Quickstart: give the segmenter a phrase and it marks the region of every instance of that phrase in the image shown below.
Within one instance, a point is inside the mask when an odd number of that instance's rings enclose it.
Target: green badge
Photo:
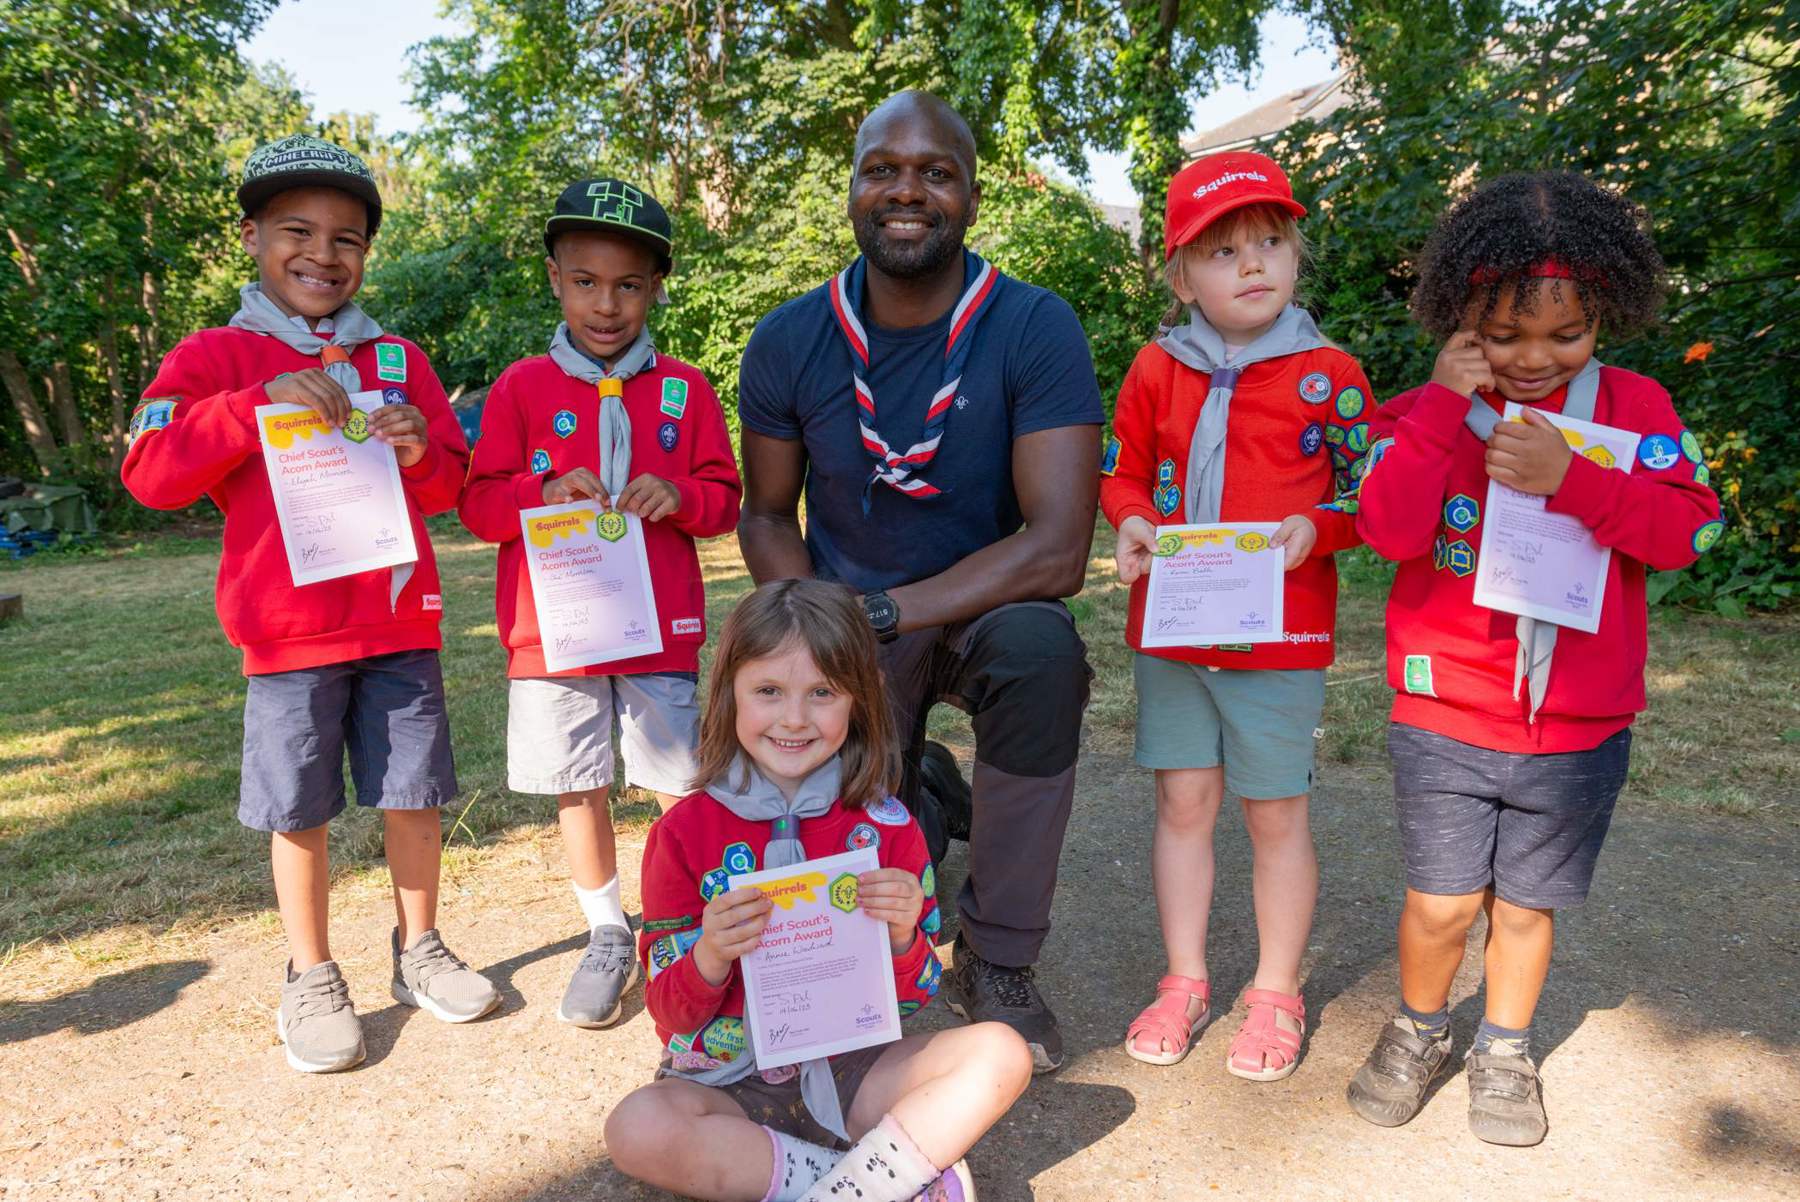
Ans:
[[[1166,534],[1159,537],[1153,554],[1158,557],[1165,557],[1173,555],[1181,551],[1184,545],[1181,536],[1174,534]]]
[[[672,918],[655,920],[643,922],[643,927],[646,931],[655,932],[680,931],[694,924],[695,918],[691,915],[683,915]]]
[[[1404,662],[1404,684],[1407,692],[1435,697],[1431,660],[1429,655],[1406,655]]]
[[[615,511],[609,511],[601,514],[597,522],[597,532],[600,538],[610,542],[617,542],[627,534],[627,524],[623,515]]]
[[[1694,474],[1694,478],[1696,482],[1704,486],[1709,485],[1710,479],[1710,469],[1703,463],[1696,465]]]
[[[1697,464],[1702,462],[1702,451],[1697,439],[1691,431],[1683,430],[1679,442],[1682,453],[1692,462]]]
[[[385,381],[406,382],[407,376],[405,349],[402,345],[388,342],[377,342],[375,346],[378,378]]]
[[[835,908],[847,914],[855,911],[858,900],[858,882],[855,874],[845,873],[835,878],[829,886],[828,895],[831,905]]]
[[[1703,553],[1710,549],[1717,541],[1724,529],[1724,523],[1719,520],[1713,520],[1703,525],[1696,530],[1692,539],[1693,549],[1698,553]]]
[[[671,377],[663,379],[660,410],[663,414],[678,420],[683,417],[688,395],[688,385],[685,380]]]
[[[371,436],[368,421],[368,415],[360,409],[353,409],[342,430],[343,436],[349,441],[359,444],[366,442]]]

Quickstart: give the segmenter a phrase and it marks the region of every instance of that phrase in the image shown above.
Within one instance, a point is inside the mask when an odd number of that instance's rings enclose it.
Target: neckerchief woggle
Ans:
[[[864,256],[859,256],[827,285],[833,311],[849,350],[862,444],[876,462],[862,493],[863,514],[870,514],[873,488],[879,482],[913,499],[929,499],[944,491],[917,477],[937,453],[980,320],[987,312],[1002,275],[978,255],[964,250],[965,289],[951,314],[940,385],[928,405],[919,441],[899,453],[879,434],[876,399],[863,374],[872,368],[870,345],[861,314],[867,268]]]
[[[599,478],[611,501],[615,501],[629,480],[631,452],[631,425],[622,400],[622,383],[641,371],[653,369],[656,361],[653,343],[647,326],[641,328],[636,337],[609,369],[574,346],[566,322],[559,324],[552,338],[548,352],[553,362],[568,376],[595,386],[600,396],[599,437]]]
[[[1230,403],[1243,369],[1253,364],[1330,345],[1305,310],[1290,303],[1266,332],[1229,359],[1223,338],[1196,306],[1188,305],[1189,321],[1182,325],[1162,328],[1156,344],[1184,365],[1209,374],[1209,390],[1201,408],[1191,438],[1185,480],[1184,517],[1189,524],[1212,524],[1219,521],[1226,465],[1225,445]]]
[[[240,288],[240,308],[229,320],[228,325],[274,338],[305,356],[318,357],[325,373],[349,395],[363,391],[361,376],[350,360],[350,353],[363,344],[382,337],[383,329],[353,302],[348,302],[319,322],[319,330],[309,328],[304,319],[289,316],[265,295],[257,282],[252,282]],[[404,563],[390,568],[390,611],[397,609],[398,598],[413,574],[415,563]]]
[[[1528,726],[1533,722],[1547,691],[1547,683],[1559,629],[1556,624],[1524,615],[1518,615],[1515,627],[1519,645],[1515,659],[1513,698],[1519,699],[1522,683],[1526,686],[1529,699]],[[1569,382],[1561,415],[1584,421],[1592,421],[1596,406],[1601,364],[1597,359],[1591,359]],[[1501,421],[1499,413],[1479,396],[1472,396],[1464,424],[1484,445]]]

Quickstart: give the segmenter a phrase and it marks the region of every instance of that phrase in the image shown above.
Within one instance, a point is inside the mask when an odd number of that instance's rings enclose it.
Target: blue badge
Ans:
[[[865,808],[865,813],[874,822],[889,826],[905,826],[910,820],[910,815],[901,802],[891,796]]]
[[[856,824],[847,837],[845,845],[847,850],[859,850],[878,846],[880,842],[879,834],[873,825],[865,822]]]
[[[577,420],[572,411],[565,409],[558,411],[553,418],[553,430],[561,438],[568,438],[577,429]]]
[[[144,433],[166,427],[171,420],[179,402],[179,398],[153,398],[144,401],[134,411],[130,420],[127,437],[127,445],[134,443]]]
[[[1645,437],[1640,444],[1637,452],[1640,462],[1647,468],[1654,470],[1663,470],[1676,464],[1682,457],[1679,443],[1673,438],[1658,434]]]
[[[1158,512],[1164,516],[1172,516],[1180,506],[1180,488],[1172,483],[1157,488],[1154,493],[1154,501]]]
[[[1444,521],[1447,526],[1461,533],[1467,533],[1479,522],[1480,510],[1479,504],[1468,495],[1460,493],[1455,495],[1446,503],[1444,511]]]
[[[530,473],[537,475],[546,474],[552,470],[552,459],[546,450],[540,448],[533,451],[530,460]]]
[[[918,976],[915,981],[915,986],[929,994],[936,994],[941,974],[941,965],[935,955],[927,955]]]
[[[1433,545],[1433,562],[1435,570],[1442,570],[1446,567],[1447,559],[1447,539],[1440,533],[1436,538]]]
[[[1299,394],[1302,400],[1309,404],[1322,404],[1330,396],[1331,382],[1323,372],[1312,372],[1303,377],[1299,384]]]
[[[1165,459],[1157,466],[1157,477],[1159,485],[1171,485],[1174,479],[1175,466],[1172,459]]]
[[[1118,461],[1122,447],[1121,441],[1116,435],[1109,438],[1103,454],[1101,469],[1102,476],[1112,476],[1116,474]]]
[[[665,452],[674,452],[678,443],[679,434],[677,425],[672,421],[666,421],[660,426],[658,432],[658,443]]]
[[[751,848],[746,842],[733,842],[725,848],[721,865],[728,874],[743,874],[755,870],[755,860]]]
[[[406,393],[398,387],[387,387],[382,390],[382,400],[384,405],[394,405],[407,403]]]
[[[1445,556],[1447,569],[1458,577],[1466,577],[1475,570],[1475,551],[1468,542],[1459,539],[1448,544]]]
[[[941,931],[942,921],[940,908],[934,905],[922,921],[920,925],[921,929],[927,934],[935,937]]]
[[[1300,437],[1300,449],[1305,456],[1312,456],[1318,453],[1324,441],[1324,428],[1319,422],[1311,422],[1303,431]]]
[[[728,891],[727,872],[721,867],[705,874],[699,884],[699,890],[703,899],[710,902],[713,898]]]

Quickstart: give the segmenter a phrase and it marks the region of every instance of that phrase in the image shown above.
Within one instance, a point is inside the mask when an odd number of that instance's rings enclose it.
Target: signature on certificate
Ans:
[[[301,548],[300,555],[301,562],[303,566],[312,564],[315,559],[326,549],[320,544],[315,543]]]

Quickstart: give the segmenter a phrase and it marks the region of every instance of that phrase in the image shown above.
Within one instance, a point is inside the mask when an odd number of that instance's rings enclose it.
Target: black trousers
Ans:
[[[962,935],[983,959],[1013,968],[1034,964],[1048,932],[1059,859],[1072,802],[1081,725],[1093,673],[1067,607],[1053,601],[1008,604],[968,622],[908,632],[880,649],[887,690],[903,752],[902,800],[924,823],[937,824],[937,815],[920,809],[920,764],[929,709],[945,702],[971,715],[975,744],[970,871],[957,902]],[[942,846],[942,831],[927,830],[934,845]]]

